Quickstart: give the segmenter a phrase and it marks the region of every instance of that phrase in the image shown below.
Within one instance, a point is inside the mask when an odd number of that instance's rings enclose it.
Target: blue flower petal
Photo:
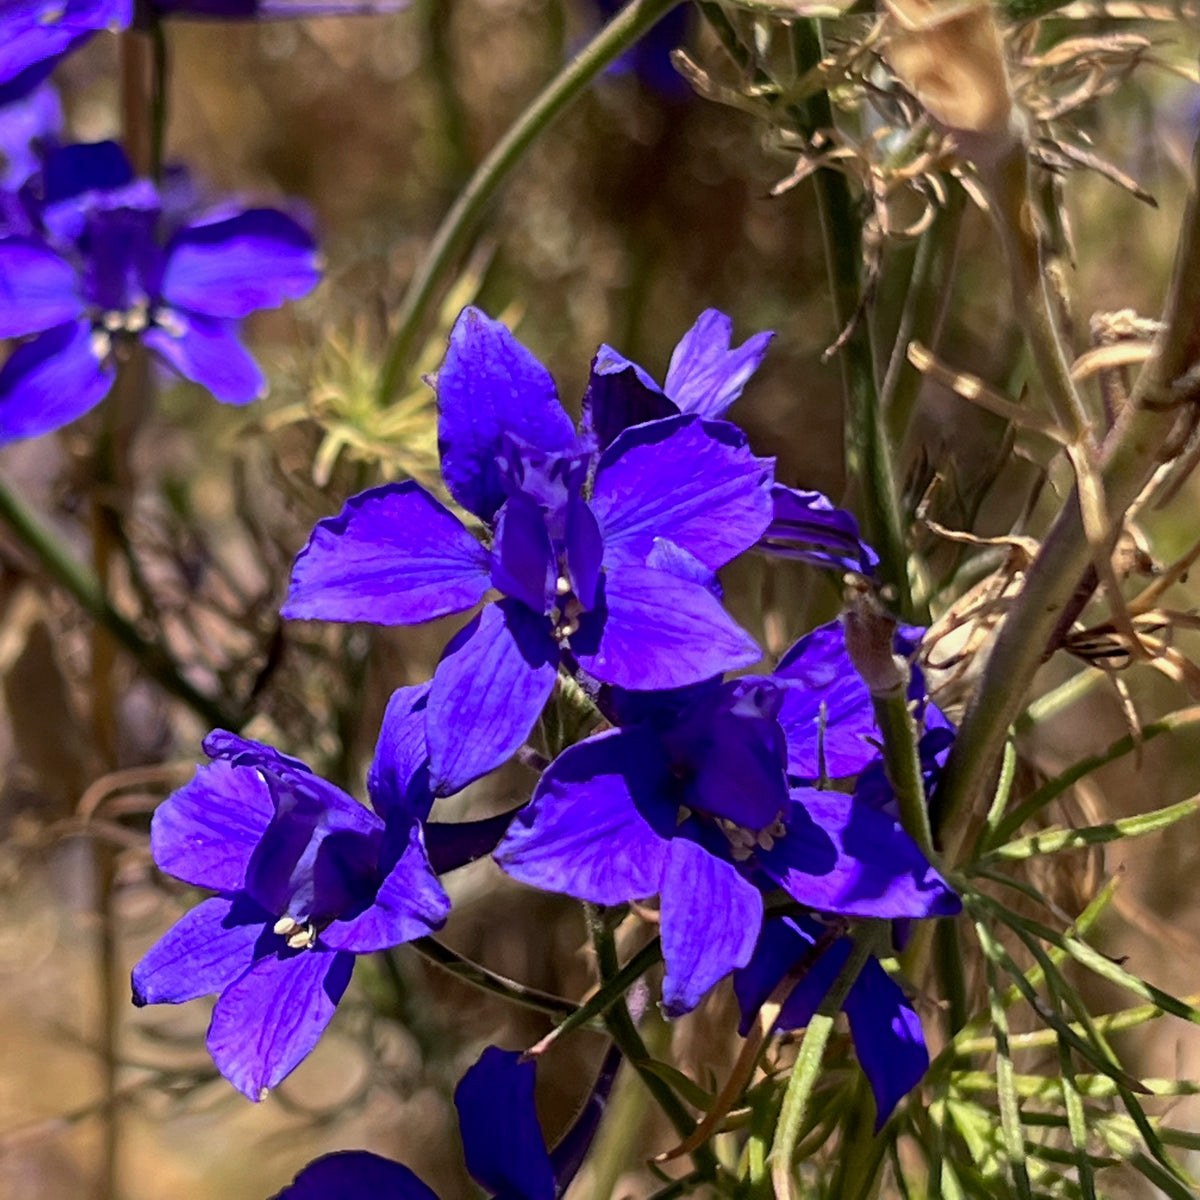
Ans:
[[[424,827],[426,849],[432,870],[439,876],[467,865],[493,852],[507,831],[517,810],[509,810],[489,817],[463,822],[427,822]]]
[[[545,1141],[537,1120],[534,1097],[536,1070],[533,1060],[522,1061],[520,1054],[489,1046],[463,1077],[454,1095],[468,1170],[477,1182],[500,1197],[524,1200],[556,1200],[555,1178]]]
[[[878,563],[878,554],[860,538],[858,523],[850,513],[836,508],[821,492],[797,490],[776,483],[772,489],[773,512],[771,522],[757,547],[764,552],[781,557],[797,559],[823,568],[872,574]]]
[[[506,499],[496,455],[502,433],[509,432],[536,448],[548,452],[573,450],[577,445],[574,427],[558,400],[554,383],[546,370],[503,324],[490,318],[474,307],[465,308],[452,330],[446,356],[437,376],[439,439],[443,476],[450,492],[461,505],[489,524]]]
[[[709,566],[717,569],[756,542],[770,522],[773,460],[755,458],[743,433],[732,425],[683,416],[626,429],[600,459],[591,504],[605,537],[605,566],[644,564],[657,538],[667,538]]]
[[[182,1003],[205,995],[219,993],[249,970],[255,960],[256,947],[271,916],[252,901],[240,896],[210,898],[192,909],[156,942],[134,968],[132,974],[133,1003],[139,1006],[158,1003]]]
[[[196,222],[177,232],[166,248],[161,293],[169,305],[214,318],[241,318],[258,309],[274,307],[307,294],[320,280],[319,256],[312,235],[290,216],[271,208],[250,209],[216,220]]]
[[[602,345],[593,360],[590,379],[582,404],[583,427],[601,451],[606,449],[622,431],[632,426],[677,415],[680,411],[677,405],[667,398],[647,372],[606,345]]]
[[[397,813],[424,820],[428,816],[433,799],[429,784],[429,758],[425,728],[425,715],[430,683],[396,689],[390,698],[382,721],[373,760],[368,771],[368,792],[375,811],[386,820]]]
[[[175,311],[170,314],[170,328],[160,325],[150,326],[141,339],[181,376],[207,389],[220,402],[242,405],[264,398],[268,390],[267,380],[255,360],[244,347],[232,322],[213,320],[195,314]]]
[[[676,806],[670,800],[674,783],[657,737],[647,729],[611,730],[566,749],[543,773],[530,804],[517,815],[494,856],[502,868],[514,878],[547,891],[559,892],[600,904],[617,904],[658,894],[667,866],[671,834],[675,825]]]
[[[717,982],[750,960],[762,925],[763,903],[760,891],[740,875],[736,868],[683,836],[670,842],[670,855],[661,886],[661,935],[666,973],[663,983],[663,1008],[666,1016],[674,1018],[691,1011]]]
[[[262,958],[244,975],[224,991],[214,1008],[206,1044],[221,1074],[252,1101],[260,1101],[307,1056],[321,1036],[349,982],[354,964],[353,954],[308,949],[282,952]]]
[[[568,500],[566,520],[566,542],[565,551],[567,571],[572,591],[584,609],[591,609],[595,604],[604,551],[603,538],[596,518],[587,504],[578,493],[572,493]]]
[[[546,618],[513,599],[489,605],[450,643],[434,674],[427,710],[427,735],[431,760],[431,785],[436,795],[449,795],[507,760],[528,736],[554,687],[560,653]]]
[[[84,304],[78,289],[75,269],[43,243],[22,237],[0,239],[0,337],[7,338],[40,332],[73,320],[83,312]]]
[[[251,856],[274,817],[274,804],[268,786],[255,770],[221,762],[198,768],[195,778],[157,807],[151,822],[151,847],[155,862],[162,871],[193,885],[231,893],[243,889]]]
[[[0,85],[0,154],[4,162],[0,175],[0,187],[14,192],[41,167],[41,159],[38,150],[42,143],[60,133],[63,123],[62,107],[56,89],[48,83],[43,83],[20,95],[13,95]]]
[[[750,636],[739,627],[704,586],[652,568],[622,567],[603,576],[594,611],[584,614],[578,631],[570,637],[570,650],[583,669],[602,682],[634,690],[664,690],[699,683],[724,672],[752,665],[761,658],[761,651]]]
[[[107,28],[124,29],[132,18],[132,0],[33,0],[28,3],[7,5],[8,10],[0,19],[0,83],[7,83],[28,69],[75,48],[96,31]]]
[[[81,321],[58,326],[17,347],[0,371],[0,445],[19,439],[36,436],[61,428],[85,414],[107,395],[115,379],[115,371],[97,351],[90,324]]]
[[[320,520],[296,561],[283,614],[287,618],[398,624],[416,623],[473,607],[489,588],[489,554],[447,509],[416,483],[407,481],[371,489],[349,499],[338,516]]]
[[[676,346],[669,365],[664,390],[683,412],[710,418],[717,418],[740,396],[744,386],[760,365],[774,336],[773,332],[763,332],[753,336],[737,349],[731,349],[732,323],[729,317],[714,309],[705,310]]]
[[[384,1200],[438,1200],[437,1195],[404,1165],[366,1151],[356,1150],[335,1152],[315,1160],[303,1169],[293,1182],[276,1195],[272,1200],[363,1200],[368,1197]]]
[[[492,582],[497,589],[519,600],[534,612],[548,614],[555,603],[557,572],[554,553],[541,508],[532,498],[521,491],[510,496],[498,513],[494,539]]]
[[[428,934],[441,927],[450,911],[450,900],[431,871],[425,852],[420,823],[413,819],[409,825],[407,843],[402,854],[381,885],[373,903],[359,915],[345,920],[336,920],[319,934],[322,943],[332,949],[363,953],[386,949]]]

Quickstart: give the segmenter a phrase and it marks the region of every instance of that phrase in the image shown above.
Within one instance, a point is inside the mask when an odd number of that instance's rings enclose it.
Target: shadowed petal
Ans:
[[[427,700],[431,684],[425,684],[401,688],[392,693],[384,714],[373,760],[368,771],[367,785],[372,805],[377,813],[386,820],[397,812],[425,820],[434,801],[429,785],[429,757],[425,732]]]
[[[792,791],[793,811],[788,820],[788,834],[769,851],[757,851],[756,862],[795,898],[817,910],[845,915],[887,918],[955,915],[962,907],[956,895],[922,855],[918,847],[898,823],[885,814],[840,793],[798,787]],[[802,814],[808,818],[809,832],[819,831],[822,842],[820,853],[814,853],[810,837],[806,835]]]
[[[757,644],[733,620],[706,587],[653,568],[622,567],[603,576],[594,611],[583,615],[579,631],[570,637],[571,652],[585,670],[602,682],[637,690],[665,690],[698,683],[718,674],[754,664],[762,656]]]
[[[639,366],[606,345],[601,345],[593,361],[590,379],[584,396],[582,408],[584,429],[594,437],[598,448],[603,451],[628,427],[679,414],[679,407],[665,396],[653,379]]]
[[[761,364],[774,334],[768,331],[753,336],[737,349],[731,349],[732,321],[715,308],[704,311],[676,346],[669,365],[664,390],[683,412],[710,418],[719,417],[740,395],[746,383]]]
[[[616,904],[658,894],[666,866],[676,810],[670,773],[656,736],[647,729],[611,730],[566,749],[543,774],[530,804],[517,815],[495,854],[498,864],[514,878],[547,891],[563,893],[598,904]]]
[[[40,242],[20,237],[0,239],[0,337],[7,338],[40,332],[73,320],[83,312],[84,304],[78,290],[76,271],[69,263]]]
[[[404,1165],[366,1151],[357,1150],[336,1152],[315,1160],[303,1169],[293,1182],[276,1195],[272,1200],[363,1200],[367,1197],[374,1197],[378,1200],[438,1200],[437,1195]]]
[[[875,1132],[879,1131],[899,1103],[920,1081],[929,1065],[929,1058],[919,1017],[902,991],[875,959],[869,959],[849,993],[843,1006],[848,1018],[859,1062],[871,1086],[876,1102]]]
[[[274,816],[274,806],[268,786],[255,770],[218,761],[198,769],[194,779],[157,807],[151,823],[151,850],[159,869],[189,884],[231,893],[243,889],[251,857]]]
[[[668,1017],[678,1017],[692,1010],[712,987],[734,969],[745,966],[753,952],[762,923],[763,905],[761,893],[730,864],[682,836],[671,841],[669,859],[661,886],[661,933],[666,975],[663,982],[663,1010]]]
[[[819,567],[870,574],[878,564],[878,554],[860,538],[857,521],[850,513],[836,508],[821,492],[797,490],[776,483],[772,489],[773,517],[757,547],[764,552],[782,557],[798,559]]]
[[[354,955],[309,949],[265,956],[223,993],[215,1006],[206,1042],[218,1070],[250,1100],[259,1101],[303,1060],[319,1040],[350,980],[354,962]]]
[[[752,957],[746,966],[735,973],[734,990],[741,1013],[739,1035],[745,1037],[753,1024],[756,1015],[787,973],[797,967],[812,950],[821,931],[819,926],[812,920],[799,921],[790,917],[765,920]],[[789,1029],[805,1027],[836,974],[837,967],[814,995],[810,1008],[803,1007],[807,1002],[803,993],[794,1010],[789,1005],[806,980],[816,972],[828,955],[822,955],[807,966],[777,1018],[774,1028]],[[799,1014],[798,1023],[792,1024],[793,1013]]]
[[[534,1096],[536,1069],[534,1061],[521,1061],[521,1054],[489,1046],[459,1082],[454,1094],[467,1166],[474,1179],[499,1197],[523,1200],[555,1200],[555,1179],[545,1141],[537,1119]]]
[[[426,848],[431,868],[438,876],[457,869],[493,852],[508,829],[518,809],[514,809],[476,820],[461,822],[426,822],[424,826]]]
[[[488,553],[448,510],[416,483],[407,481],[371,489],[349,499],[338,516],[320,520],[296,561],[283,616],[291,618],[395,624],[417,623],[473,607],[489,588]]]
[[[17,347],[0,371],[0,444],[53,431],[79,418],[101,401],[112,387],[116,372],[104,363],[102,354],[98,354],[89,323],[81,321],[56,327]]]
[[[712,568],[718,568],[755,543],[770,523],[773,460],[755,458],[743,433],[732,425],[684,416],[627,429],[603,455],[598,466],[591,505],[604,535],[605,566],[644,564],[657,538],[667,538]]]
[[[268,392],[268,383],[257,363],[240,341],[235,326],[230,322],[209,319],[195,314],[177,311],[171,314],[171,330],[159,325],[145,330],[142,340],[181,376],[207,389],[218,401],[236,405],[244,405],[263,398]]]
[[[554,383],[547,371],[501,322],[495,321],[474,307],[467,307],[459,317],[451,333],[446,357],[437,375],[441,464],[446,486],[460,504],[489,524],[506,498],[496,459],[501,434],[507,432],[543,451],[571,450],[577,442],[574,427],[558,400]]]
[[[379,888],[374,903],[358,916],[348,920],[336,920],[320,934],[321,941],[332,949],[363,953],[390,948],[430,933],[442,925],[450,911],[450,900],[431,871],[425,852],[420,823],[414,819],[410,825],[405,849]]]
[[[161,291],[168,304],[215,318],[242,318],[257,309],[274,307],[307,294],[320,280],[319,258],[313,238],[296,220],[276,210],[263,208],[248,210],[214,221],[189,225],[176,234],[167,247]]]
[[[527,494],[519,492],[511,495],[498,514],[494,540],[492,582],[497,589],[519,600],[536,613],[549,613],[554,604],[557,573],[554,554],[541,507]]]
[[[513,599],[489,605],[450,643],[434,675],[427,708],[427,736],[429,745],[431,785],[436,795],[449,795],[507,760],[527,737],[553,690],[560,653],[546,618]]]
[[[138,1006],[159,1003],[182,1003],[205,995],[219,993],[251,968],[255,958],[255,948],[272,917],[247,897],[218,897],[205,900],[182,917],[143,957],[132,971],[133,1003]]]

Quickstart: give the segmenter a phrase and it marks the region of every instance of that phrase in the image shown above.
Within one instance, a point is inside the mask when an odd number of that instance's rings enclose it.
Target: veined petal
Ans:
[[[600,458],[591,505],[604,534],[605,566],[644,564],[657,538],[667,538],[712,568],[718,568],[757,542],[770,522],[773,460],[754,457],[744,434],[733,425],[684,416],[627,429]]]
[[[666,973],[663,983],[663,1009],[668,1017],[678,1017],[692,1010],[715,984],[736,968],[745,966],[753,953],[762,922],[763,903],[760,891],[740,875],[735,867],[684,836],[671,841],[669,858],[661,886],[661,934]]]
[[[368,771],[368,790],[374,810],[385,820],[399,812],[424,820],[428,816],[433,799],[429,784],[429,757],[425,730],[427,701],[431,684],[426,684],[396,689],[390,698],[383,718],[373,760]]]
[[[731,349],[732,323],[729,317],[714,308],[704,311],[676,346],[669,365],[664,390],[683,412],[710,418],[717,418],[740,396],[744,386],[762,362],[774,333],[769,331],[754,335],[737,349]]]
[[[304,1168],[291,1184],[278,1193],[272,1200],[362,1200],[366,1197],[377,1197],[381,1200],[438,1200],[437,1196],[406,1166],[367,1151],[356,1150],[335,1152],[317,1159]]]
[[[656,736],[649,729],[610,730],[566,749],[543,773],[530,804],[517,815],[495,853],[496,860],[511,877],[547,891],[563,893],[599,904],[617,904],[658,894],[668,862],[670,833],[674,830],[678,791]]]
[[[500,436],[505,431],[543,451],[569,451],[577,445],[574,427],[558,400],[556,389],[548,372],[502,323],[493,320],[474,307],[463,310],[451,333],[446,357],[437,375],[439,438],[443,477],[450,492],[460,504],[490,525],[506,497],[496,459]]]
[[[101,401],[112,387],[116,371],[106,363],[107,346],[96,344],[88,321],[80,321],[58,326],[17,347],[0,371],[0,445],[53,431],[79,418]]]
[[[25,237],[10,237],[0,240],[0,338],[10,338],[44,331],[75,319],[83,313],[84,305],[78,289],[76,271],[72,266],[43,243]]]
[[[920,1081],[929,1065],[929,1057],[919,1016],[899,987],[874,958],[868,960],[844,1002],[859,1062],[871,1086],[876,1104],[875,1132],[879,1131],[899,1103]]]
[[[725,672],[754,664],[762,655],[751,637],[739,627],[704,586],[652,568],[624,567],[604,574],[594,610],[582,616],[580,628],[570,639],[571,653],[587,672],[602,682],[637,690],[665,690],[698,683]]]
[[[224,892],[236,892],[244,887],[251,856],[274,817],[274,806],[268,786],[255,770],[219,761],[198,768],[194,779],[157,807],[151,822],[151,850],[160,870],[190,884]]]
[[[143,333],[142,340],[181,376],[207,389],[220,402],[242,405],[264,398],[268,390],[268,383],[257,363],[244,347],[232,322],[210,319],[194,313],[174,311],[169,316],[170,326],[153,325]]]
[[[290,216],[271,208],[249,209],[220,220],[192,224],[177,232],[167,247],[161,291],[168,304],[215,318],[241,318],[256,310],[273,307],[308,294],[320,279],[319,255],[312,235]]]
[[[454,1098],[468,1170],[476,1181],[499,1197],[527,1200],[556,1200],[555,1176],[537,1118],[534,1095],[536,1071],[534,1061],[522,1061],[521,1054],[489,1046],[457,1085]]]
[[[349,982],[354,964],[353,954],[308,949],[265,956],[223,992],[214,1009],[206,1043],[218,1069],[240,1091],[253,1101],[259,1101],[297,1066],[318,1042]]]
[[[425,852],[420,823],[414,819],[410,823],[406,848],[380,886],[374,902],[361,914],[348,920],[336,920],[320,934],[320,940],[332,949],[363,953],[386,949],[428,934],[441,927],[450,911],[450,900],[431,871]]]
[[[515,600],[505,600],[488,606],[450,643],[435,672],[429,697],[426,721],[431,763],[431,785],[436,795],[449,795],[507,760],[527,737],[553,690],[560,653],[545,617]]]
[[[415,482],[406,481],[371,489],[349,499],[339,515],[319,521],[296,561],[283,614],[286,618],[369,622],[375,624],[411,624],[471,608],[489,590],[489,554],[450,512]]]
[[[961,901],[929,863],[902,827],[885,814],[840,793],[800,787],[792,790],[793,810],[788,820],[788,834],[767,851],[756,852],[756,863],[798,900],[819,911],[854,916],[886,918],[948,916],[961,911]],[[820,830],[821,846],[818,851],[805,833],[806,825],[811,833]]]
[[[760,540],[758,548],[768,554],[805,561],[819,567],[870,574],[878,564],[878,554],[860,538],[858,523],[850,513],[836,508],[821,492],[797,490],[776,483],[772,489],[773,512],[770,524]]]
[[[582,403],[583,427],[595,440],[598,449],[605,450],[625,428],[679,414],[679,407],[666,397],[651,377],[639,366],[606,345],[601,345],[593,361],[590,379]]]
[[[205,995],[219,993],[249,970],[255,961],[255,949],[272,917],[246,896],[212,898],[204,901],[187,913],[150,948],[132,971],[133,1003],[138,1006],[160,1003],[182,1003]]]

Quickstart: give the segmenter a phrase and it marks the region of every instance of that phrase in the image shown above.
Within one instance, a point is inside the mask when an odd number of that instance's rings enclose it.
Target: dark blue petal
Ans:
[[[243,889],[251,857],[274,816],[274,804],[268,786],[255,770],[221,762],[198,768],[195,778],[156,808],[151,825],[151,848],[155,862],[162,871],[192,885],[231,893]]]
[[[736,868],[683,836],[671,840],[669,859],[661,885],[661,935],[666,973],[663,983],[663,1010],[672,1019],[693,1010],[710,988],[735,969],[746,965],[753,952],[762,923],[763,903],[760,891],[740,875]]]
[[[606,732],[566,749],[543,773],[530,804],[517,815],[497,850],[495,859],[509,875],[532,886],[601,904],[614,904],[657,895],[667,866],[670,834],[674,831],[678,793],[656,735],[647,728]]]
[[[667,538],[715,570],[755,543],[770,522],[773,460],[755,458],[743,433],[732,425],[682,416],[627,429],[603,455],[598,466],[591,505],[604,535],[606,567],[644,564],[657,538]]]
[[[91,192],[107,192],[122,189],[134,182],[134,176],[128,159],[120,145],[112,140],[93,143],[77,143],[55,148],[46,156],[42,174],[42,190],[40,198],[44,205],[55,205]]]
[[[879,1131],[899,1103],[920,1081],[929,1065],[929,1058],[919,1017],[900,988],[875,959],[869,959],[849,993],[844,1004],[859,1061],[871,1086],[876,1104],[875,1132]]]
[[[205,995],[219,993],[250,969],[255,959],[255,949],[271,916],[247,898],[239,896],[234,898],[220,897],[205,900],[182,917],[143,957],[132,971],[133,1004],[140,1006],[158,1003],[182,1003]]]
[[[429,784],[429,758],[425,728],[425,716],[430,684],[425,684],[397,689],[390,698],[383,718],[372,763],[368,771],[368,792],[375,811],[386,820],[397,813],[423,820],[428,816],[433,799]]]
[[[323,944],[333,949],[362,953],[386,949],[428,934],[441,927],[450,911],[450,901],[431,870],[425,852],[420,823],[412,819],[408,831],[407,844],[395,865],[384,879],[372,904],[358,916],[345,920],[336,920],[318,935]]]
[[[604,574],[594,610],[583,615],[578,632],[570,636],[570,651],[584,669],[599,681],[634,690],[666,690],[699,683],[724,672],[752,665],[762,656],[757,644],[731,618],[706,588],[662,571],[647,568],[625,567]]]
[[[542,451],[570,451],[576,447],[576,435],[570,419],[560,405],[552,379],[541,364],[502,325],[471,306],[460,315],[452,331],[446,358],[438,373],[439,439],[443,477],[452,495],[462,506],[490,524],[506,498],[496,460],[501,433],[509,432]]]
[[[555,603],[557,573],[554,553],[541,508],[532,498],[521,491],[509,497],[498,513],[493,550],[492,584],[500,591],[519,600],[536,613],[548,614]]]
[[[355,955],[307,949],[266,956],[223,992],[215,1006],[207,1039],[208,1049],[222,1075],[251,1100],[260,1101],[307,1056],[321,1036],[349,982],[353,969]]]
[[[878,554],[860,538],[857,521],[850,513],[836,508],[821,492],[796,490],[776,483],[772,489],[773,512],[771,521],[758,546],[760,550],[781,557],[797,559],[819,567],[871,575],[878,563]]]
[[[457,869],[493,852],[507,831],[517,811],[515,809],[477,820],[461,822],[427,822],[424,827],[427,854],[432,869],[438,876]]]
[[[405,1166],[369,1152],[358,1150],[336,1152],[315,1160],[303,1169],[293,1182],[276,1195],[273,1200],[425,1200],[438,1200],[436,1194]]]
[[[348,500],[340,515],[320,521],[297,559],[282,614],[288,618],[368,622],[376,624],[411,624],[470,608],[482,598],[489,586],[489,554],[452,514],[415,482],[405,481],[368,490]]]
[[[489,605],[449,644],[435,672],[427,708],[427,733],[431,762],[431,785],[436,795],[449,795],[507,760],[526,739],[553,690],[560,654],[546,618],[513,599]]]
[[[9,338],[43,331],[72,320],[82,314],[84,304],[78,290],[76,273],[73,267],[43,243],[23,237],[11,237],[0,240],[0,337]]]
[[[676,346],[669,365],[664,390],[683,412],[710,418],[717,418],[740,396],[744,386],[762,362],[774,333],[764,332],[753,336],[738,349],[731,349],[732,321],[716,309],[705,310]]]
[[[819,911],[854,916],[889,918],[955,915],[962,907],[956,895],[932,867],[900,825],[885,814],[840,793],[798,787],[792,793],[794,808],[788,819],[788,833],[770,849],[756,852],[756,862],[796,899]]]
[[[181,376],[207,389],[220,402],[243,406],[267,395],[268,383],[257,363],[241,343],[234,324],[183,312],[172,312],[168,317],[159,317],[170,322],[169,328],[164,324],[150,326],[141,339]]]
[[[537,1118],[534,1097],[536,1070],[533,1060],[523,1061],[520,1054],[489,1046],[461,1080],[454,1093],[467,1167],[476,1181],[500,1197],[524,1200],[554,1200],[556,1194],[554,1173]]]
[[[93,33],[104,28],[124,29],[131,20],[132,0],[31,0],[26,3],[5,5],[7,10],[0,15],[0,83],[8,82],[27,70],[48,59],[52,59],[74,48]]]
[[[556,1184],[556,1197],[564,1196],[587,1155],[607,1104],[622,1058],[620,1048],[613,1044],[606,1054],[592,1089],[581,1110],[570,1127],[550,1153]]]
[[[70,423],[85,414],[107,395],[115,379],[115,371],[107,362],[107,347],[94,341],[90,324],[82,321],[58,326],[17,347],[0,371],[0,445],[53,431]]]
[[[640,367],[606,345],[602,345],[593,360],[590,379],[583,401],[583,428],[594,440],[598,449],[606,449],[624,429],[646,422],[678,415],[679,407],[666,397],[650,376]]]
[[[584,609],[591,609],[595,604],[603,555],[603,539],[596,518],[587,504],[578,493],[572,493],[567,503],[565,552],[567,571],[572,591]]]
[[[167,247],[161,291],[167,304],[215,318],[241,318],[258,309],[275,307],[308,294],[320,279],[319,255],[311,234],[293,218],[275,209],[251,209],[215,220],[194,223],[177,232]]]

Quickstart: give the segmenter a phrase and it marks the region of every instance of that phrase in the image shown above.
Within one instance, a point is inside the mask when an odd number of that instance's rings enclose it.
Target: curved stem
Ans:
[[[470,235],[495,194],[526,151],[597,75],[610,65],[681,0],[633,0],[565,66],[525,110],[479,166],[440,225],[418,271],[410,283],[399,310],[396,329],[387,352],[381,374],[378,396],[382,404],[388,403],[397,390],[427,316],[446,275],[466,247]]]

